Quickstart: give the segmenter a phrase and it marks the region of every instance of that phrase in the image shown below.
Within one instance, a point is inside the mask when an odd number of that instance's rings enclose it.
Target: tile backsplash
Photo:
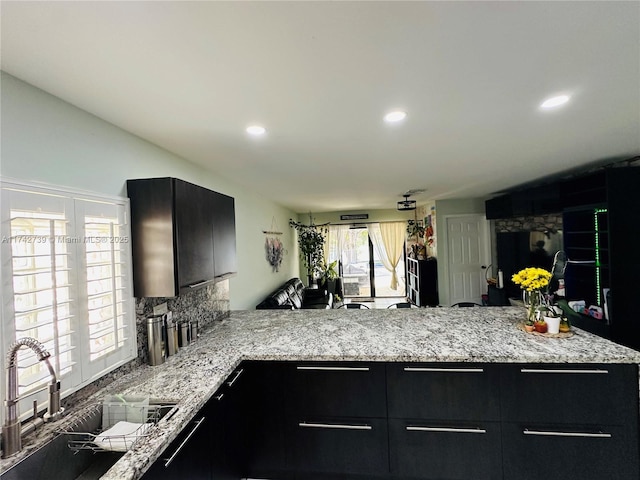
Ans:
[[[177,297],[169,298],[135,298],[137,341],[137,358],[109,373],[85,387],[61,400],[61,405],[67,409],[122,376],[130,372],[146,362],[148,356],[146,318],[153,314],[153,307],[162,303],[167,302],[169,310],[173,312],[173,321],[190,320],[197,320],[200,329],[216,321],[229,317],[230,313],[229,292],[229,280],[220,282]]]
[[[148,355],[146,319],[153,314],[153,307],[167,302],[169,311],[173,312],[173,321],[178,322],[184,320],[197,321],[200,329],[217,320],[229,317],[229,281],[225,280],[177,297],[167,298],[142,298],[136,299],[136,316],[138,359],[139,363],[146,363]]]

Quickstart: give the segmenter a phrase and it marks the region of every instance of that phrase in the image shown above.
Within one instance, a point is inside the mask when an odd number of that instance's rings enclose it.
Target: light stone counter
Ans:
[[[104,395],[120,393],[179,401],[177,409],[170,419],[160,421],[150,437],[142,439],[104,476],[102,480],[122,480],[139,478],[209,399],[225,379],[242,360],[369,361],[437,362],[600,363],[640,363],[640,352],[623,347],[578,329],[571,338],[549,338],[525,333],[516,326],[524,317],[524,309],[512,307],[489,307],[485,308],[432,308],[428,309],[257,311],[232,312],[230,318],[215,324],[201,335],[197,342],[185,348],[162,365],[154,367],[145,366],[118,380],[93,396],[93,402],[99,402]]]

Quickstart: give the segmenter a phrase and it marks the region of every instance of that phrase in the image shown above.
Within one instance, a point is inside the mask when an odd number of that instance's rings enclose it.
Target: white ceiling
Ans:
[[[482,196],[586,164],[623,159],[640,154],[640,2],[304,2],[20,2],[2,1],[2,70],[298,212],[392,208],[408,189],[427,189],[417,200]],[[552,112],[537,109],[543,99],[561,92],[573,96],[569,104]],[[403,124],[392,127],[383,123],[382,116],[392,108],[403,108],[409,113]],[[265,138],[250,138],[244,131],[250,123],[261,123],[269,130]]]

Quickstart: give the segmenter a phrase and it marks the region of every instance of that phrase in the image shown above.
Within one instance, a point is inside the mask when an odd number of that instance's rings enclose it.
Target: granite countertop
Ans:
[[[523,309],[514,307],[489,307],[485,308],[449,308],[370,310],[303,310],[295,311],[269,310],[232,312],[229,318],[217,323],[202,333],[198,341],[183,349],[159,366],[144,366],[114,382],[90,398],[89,403],[100,402],[105,395],[117,393],[147,396],[179,402],[175,413],[157,424],[150,436],[142,439],[109,470],[102,480],[138,479],[189,422],[242,360],[355,361],[553,363],[640,363],[640,353],[575,328],[575,335],[568,338],[551,338],[525,333],[516,326],[524,317]],[[16,462],[9,459],[0,462],[3,469]]]

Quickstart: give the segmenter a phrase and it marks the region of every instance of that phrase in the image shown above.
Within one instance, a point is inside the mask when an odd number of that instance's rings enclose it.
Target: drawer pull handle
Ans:
[[[526,435],[543,436],[575,437],[598,438],[611,438],[612,434],[599,432],[600,433],[576,432],[568,432],[546,431],[537,431],[525,429],[522,433]]]
[[[217,401],[221,401],[224,396],[224,393],[220,393],[220,394],[215,396],[215,398]]]
[[[296,369],[299,370],[322,371],[370,371],[370,367],[330,367],[308,366],[297,366]]]
[[[197,421],[195,425],[191,431],[184,440],[177,448],[173,454],[167,459],[164,465],[165,468],[168,468],[169,466],[184,447],[197,430],[202,424],[205,421],[206,417],[202,417],[199,421]]]
[[[371,425],[365,425],[367,424],[360,425],[338,424],[314,423],[301,422],[298,426],[305,428],[310,428],[333,429],[358,430],[371,430],[373,429]]]
[[[231,381],[227,382],[227,385],[230,387],[234,386],[233,385],[243,373],[243,369],[239,369],[233,379]]]
[[[466,373],[483,373],[485,369],[481,368],[447,368],[425,367],[404,367],[404,371],[409,372],[443,372]]]
[[[531,369],[523,368],[520,373],[537,373],[568,374],[609,374],[608,370],[594,369],[589,370],[585,369]]]
[[[479,434],[486,434],[487,432],[485,429],[473,428],[463,428],[441,427],[433,427],[411,426],[407,426],[405,430],[410,431],[436,432],[466,433]]]
[[[187,285],[187,288],[194,289],[192,288],[197,288],[199,287],[207,284],[214,281],[215,280],[211,279],[209,280],[205,280],[197,282]]]

